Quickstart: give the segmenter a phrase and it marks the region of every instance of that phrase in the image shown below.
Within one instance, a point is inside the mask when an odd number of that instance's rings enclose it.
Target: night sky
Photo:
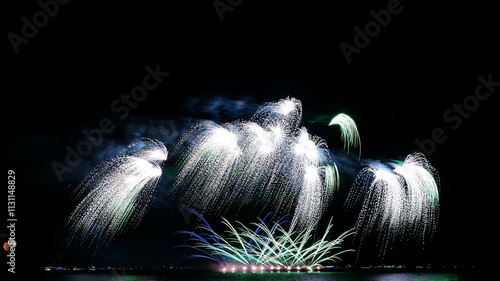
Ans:
[[[433,152],[427,144],[427,158],[440,174],[440,216],[436,236],[424,246],[413,241],[390,250],[383,261],[370,247],[361,255],[360,264],[393,263],[451,265],[498,265],[492,254],[498,252],[498,148],[497,139],[500,81],[497,12],[492,6],[467,3],[440,4],[422,1],[350,1],[327,5],[323,2],[257,1],[172,1],[169,5],[151,1],[111,4],[73,1],[50,8],[53,15],[34,19],[43,25],[35,31],[24,25],[23,17],[32,22],[34,14],[42,10],[37,1],[25,1],[4,9],[4,83],[1,149],[3,173],[7,179],[7,169],[16,171],[17,263],[19,271],[51,265],[133,265],[178,264],[183,252],[171,248],[183,240],[171,234],[178,230],[192,230],[197,222],[186,222],[178,210],[180,194],[166,197],[175,174],[175,155],[166,164],[151,207],[138,228],[127,231],[94,254],[94,248],[72,246],[65,250],[65,221],[77,203],[71,195],[84,177],[100,162],[116,155],[137,138],[146,137],[161,140],[170,152],[185,131],[204,119],[222,123],[249,119],[260,105],[290,96],[301,100],[303,109],[302,126],[327,142],[341,172],[341,187],[323,218],[320,228],[333,216],[336,234],[354,226],[357,213],[344,213],[343,204],[360,166],[354,150],[346,157],[338,128],[327,127],[329,120],[338,113],[346,113],[356,121],[362,140],[362,159],[403,159],[408,154],[422,149],[414,141],[434,138],[438,140]],[[52,168],[53,162],[65,163],[68,146],[74,148],[86,137],[81,130],[90,131],[99,127],[104,118],[114,127],[71,172],[64,173],[60,181]],[[161,72],[160,82],[140,101],[129,106],[121,98],[142,82],[148,71]],[[226,218],[252,223],[261,210],[247,206],[239,212],[232,210]],[[388,9],[394,12],[382,25],[373,25],[375,13]],[[358,28],[364,31],[367,23],[373,36],[367,41],[356,35]],[[345,56],[341,44],[357,50]],[[345,255],[344,263],[354,263],[355,255]],[[474,95],[478,86],[483,84],[480,99]],[[207,218],[220,228],[218,217]],[[25,31],[30,38],[19,41]]]

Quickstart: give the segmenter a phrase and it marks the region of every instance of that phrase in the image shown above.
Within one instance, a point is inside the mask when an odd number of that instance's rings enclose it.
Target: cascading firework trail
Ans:
[[[154,190],[158,180],[162,173],[162,166],[167,157],[167,151],[164,145],[159,141],[147,139],[141,139],[130,146],[123,156],[114,157],[106,161],[92,171],[80,185],[80,193],[89,192],[76,207],[68,219],[67,225],[72,233],[69,242],[77,236],[81,238],[80,243],[84,243],[87,239],[91,239],[90,243],[104,244],[109,241],[126,227],[136,227],[147,210],[154,194]],[[130,151],[139,148],[135,153]]]
[[[300,101],[293,98],[287,98],[274,103],[267,103],[260,107],[250,121],[240,121],[222,125],[207,121],[197,125],[185,136],[178,146],[183,152],[178,165],[179,171],[173,190],[185,185],[188,189],[184,197],[185,207],[196,209],[202,213],[211,212],[218,214],[223,213],[232,202],[245,204],[255,200],[264,205],[273,205],[277,213],[288,213],[294,205],[295,211],[292,224],[300,228],[310,225],[316,225],[327,206],[338,185],[338,171],[328,152],[326,142],[318,137],[310,135],[304,127],[300,128],[302,109]]]
[[[335,125],[339,125],[341,130],[341,137],[344,144],[344,149],[347,147],[348,152],[350,146],[355,147],[359,147],[359,160],[361,156],[361,141],[357,127],[353,119],[346,114],[340,113],[331,120],[328,126]]]
[[[176,247],[184,247],[196,250],[198,254],[187,256],[184,259],[203,258],[215,261],[225,266],[243,267],[259,265],[268,267],[279,266],[284,269],[290,266],[322,267],[321,263],[341,260],[340,255],[354,250],[341,250],[341,245],[348,236],[355,234],[352,229],[340,234],[336,239],[329,241],[327,237],[333,225],[330,221],[324,234],[315,242],[311,241],[314,226],[310,225],[302,231],[295,231],[291,225],[288,231],[282,226],[287,223],[284,216],[270,227],[265,224],[266,217],[258,223],[251,223],[255,230],[239,222],[240,227],[236,228],[227,220],[223,218],[222,222],[228,229],[228,236],[223,237],[214,231],[201,214],[189,209],[184,211],[196,214],[204,222],[195,228],[206,232],[199,233],[187,231],[179,231],[174,234],[186,234],[192,237],[184,242],[195,241],[194,245],[181,245]]]
[[[431,235],[436,229],[437,221],[439,213],[439,191],[437,179],[437,172],[426,159],[424,155],[420,153],[415,153],[407,156],[402,166],[396,167],[393,171],[403,177],[406,183],[408,204],[411,207],[406,215],[408,216],[408,222],[409,232],[418,238],[424,240],[427,235]]]
[[[414,153],[407,156],[403,163],[395,162],[384,164],[377,162],[372,162],[371,167],[366,167],[359,173],[346,202],[346,207],[351,208],[364,197],[361,210],[355,227],[362,240],[375,230],[379,231],[379,238],[382,242],[380,250],[383,256],[389,244],[393,242],[398,238],[405,239],[413,237],[423,242],[435,233],[439,211],[439,191],[438,187],[439,179],[436,171],[430,164],[422,153]]]

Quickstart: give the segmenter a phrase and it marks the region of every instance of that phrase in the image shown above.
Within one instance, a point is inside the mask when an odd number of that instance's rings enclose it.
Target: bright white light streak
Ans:
[[[356,225],[356,229],[362,240],[374,232],[378,232],[379,236],[382,241],[380,248],[381,255],[385,254],[387,247],[398,238],[405,239],[415,237],[423,242],[432,236],[435,231],[439,214],[439,178],[437,172],[430,164],[422,153],[414,153],[407,156],[402,164],[394,162],[383,164],[375,161],[373,167],[364,168],[358,175],[356,181],[351,189],[345,206],[352,208],[360,199],[364,197],[361,210]]]
[[[361,141],[359,133],[356,124],[352,118],[345,114],[340,113],[331,120],[329,126],[334,125],[339,125],[341,130],[341,138],[344,144],[344,150],[347,146],[347,150],[349,153],[349,147],[359,147],[359,160],[361,155]]]
[[[339,255],[354,250],[346,250],[340,251],[341,245],[346,238],[354,234],[353,230],[346,231],[333,240],[328,240],[327,237],[333,227],[331,219],[323,235],[318,235],[317,241],[311,241],[315,227],[311,224],[301,231],[296,231],[291,227],[287,230],[278,222],[269,227],[263,222],[250,224],[256,227],[256,231],[239,222],[240,227],[236,228],[224,218],[222,223],[227,226],[229,230],[224,232],[227,236],[222,236],[213,231],[208,223],[196,226],[207,233],[182,231],[175,233],[191,235],[189,241],[197,241],[194,245],[181,245],[177,247],[185,247],[197,250],[198,254],[186,258],[204,258],[219,262],[225,266],[236,263],[246,266],[253,264],[251,268],[254,273],[258,264],[263,271],[263,266],[274,265],[285,268],[290,271],[292,266],[296,266],[299,271],[301,265],[307,265],[311,267],[321,266],[323,262],[334,262],[340,259]],[[200,216],[196,211],[188,210]]]
[[[339,177],[338,171],[330,156],[325,141],[308,133],[307,129],[298,127],[302,113],[302,107],[299,99],[287,98],[274,103],[268,103],[260,107],[250,121],[241,121],[220,125],[210,122],[200,123],[189,132],[178,146],[183,152],[178,163],[179,173],[174,184],[172,192],[187,185],[187,192],[184,197],[184,207],[193,208],[203,213],[212,213],[219,215],[225,212],[230,205],[235,203],[244,204],[256,201],[264,207],[273,206],[276,211],[288,213],[295,207],[294,225],[301,229],[310,224],[316,225],[330,201],[331,197],[338,187]]]
[[[108,242],[126,227],[136,227],[148,208],[154,194],[154,189],[161,174],[163,162],[167,160],[167,151],[164,145],[159,141],[147,139],[142,139],[131,145],[130,149],[135,146],[144,146],[137,152],[126,151],[123,156],[119,156],[105,161],[91,172],[80,185],[81,193],[89,192],[76,207],[68,219],[67,225],[71,232],[68,244],[74,239],[79,239],[80,245],[90,238],[91,243],[102,244]]]

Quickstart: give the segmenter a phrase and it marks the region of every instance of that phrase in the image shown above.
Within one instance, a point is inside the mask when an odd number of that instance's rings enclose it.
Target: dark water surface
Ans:
[[[109,280],[122,281],[174,281],[201,280],[212,281],[261,280],[265,281],[267,280],[278,281],[282,280],[307,281],[349,281],[353,280],[370,281],[386,281],[409,280],[434,280],[438,281],[445,280],[494,280],[495,275],[491,272],[470,271],[466,272],[406,272],[402,273],[394,272],[381,273],[375,272],[344,272],[298,273],[294,272],[290,273],[244,273],[215,273],[185,272],[169,274],[156,274],[152,275],[144,274],[122,274],[113,272],[107,273],[53,273],[47,272],[44,276],[44,280],[93,281],[105,281]]]

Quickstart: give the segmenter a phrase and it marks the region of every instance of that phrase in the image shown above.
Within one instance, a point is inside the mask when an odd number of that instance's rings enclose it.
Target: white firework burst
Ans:
[[[115,157],[106,161],[92,171],[80,185],[80,195],[87,191],[89,192],[76,207],[69,217],[67,224],[71,232],[69,243],[77,237],[82,244],[90,238],[90,243],[102,244],[110,241],[114,236],[122,231],[127,227],[136,227],[148,208],[154,194],[154,189],[159,178],[162,174],[162,166],[167,157],[167,151],[164,145],[160,142],[148,139],[142,139],[131,146],[144,146],[137,152],[127,152],[122,156]]]
[[[377,231],[382,242],[380,249],[383,256],[389,244],[398,239],[407,239],[411,237],[416,237],[424,242],[428,238],[435,232],[439,213],[439,178],[436,171],[422,153],[414,153],[407,156],[403,163],[392,163],[385,165],[378,162],[372,162],[372,167],[364,168],[359,174],[349,194],[346,206],[351,208],[364,197],[361,210],[356,223],[356,228],[362,239]]]

